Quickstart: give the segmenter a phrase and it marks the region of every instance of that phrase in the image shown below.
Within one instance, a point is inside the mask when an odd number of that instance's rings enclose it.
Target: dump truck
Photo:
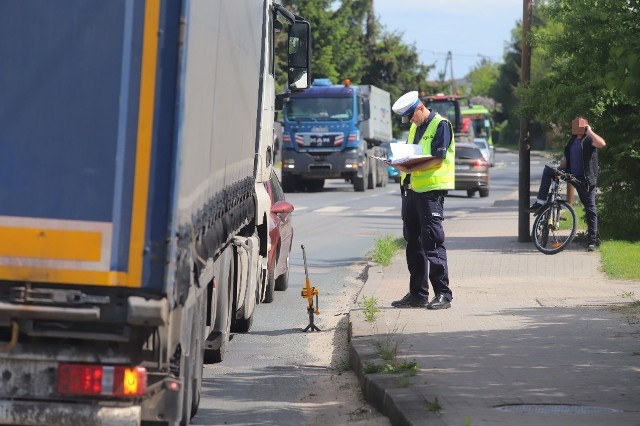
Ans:
[[[356,192],[386,186],[388,179],[387,166],[384,162],[376,160],[370,156],[385,158],[387,150],[383,145],[392,142],[390,93],[372,85],[352,85],[348,79],[342,84],[335,84],[328,79],[319,78],[306,90],[291,94],[284,103],[282,147],[282,184],[285,191],[307,190],[316,191],[322,190],[326,179],[343,179],[351,183]]]
[[[3,2],[0,18],[0,55],[4,65],[0,77],[0,345],[0,423],[16,425],[138,425],[142,423],[187,425],[199,407],[203,363],[223,359],[232,328],[247,332],[264,289],[270,201],[264,185],[273,168],[273,130],[275,98],[274,51],[279,36],[288,56],[288,92],[306,88],[310,83],[310,25],[271,0],[160,0],[114,1],[86,0],[48,1],[23,0]]]

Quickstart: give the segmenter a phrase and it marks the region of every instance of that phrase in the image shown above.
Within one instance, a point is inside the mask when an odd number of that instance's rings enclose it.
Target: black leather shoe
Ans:
[[[535,203],[530,206],[527,210],[529,212],[535,212],[539,210],[539,209],[544,205],[536,201]]]
[[[451,307],[451,303],[444,294],[438,294],[426,307],[431,310],[444,309],[450,308]]]
[[[423,308],[427,306],[427,301],[419,298],[415,296],[408,292],[402,299],[391,302],[391,306],[398,308]]]

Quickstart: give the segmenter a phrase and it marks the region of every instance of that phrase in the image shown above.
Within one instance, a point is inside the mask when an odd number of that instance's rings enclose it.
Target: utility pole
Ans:
[[[530,242],[530,214],[527,210],[529,206],[530,192],[530,150],[529,127],[529,117],[525,116],[520,118],[519,160],[519,215],[518,238],[518,242]],[[523,87],[529,84],[530,80],[530,70],[531,50],[529,38],[531,24],[532,0],[523,0],[523,17],[521,66],[520,85]]]

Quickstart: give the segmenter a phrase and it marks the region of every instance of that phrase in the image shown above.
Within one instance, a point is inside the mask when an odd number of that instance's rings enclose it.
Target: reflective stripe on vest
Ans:
[[[411,173],[411,186],[414,191],[419,192],[425,192],[435,190],[452,190],[455,186],[455,148],[454,133],[450,121],[445,121],[449,126],[451,137],[451,142],[447,150],[445,158],[438,168],[419,171],[415,171]],[[431,142],[435,136],[438,124],[445,119],[437,113],[429,124],[420,141],[420,144],[424,155],[431,155]],[[417,130],[417,125],[412,123],[407,141],[408,144],[412,144]],[[404,174],[401,179],[404,180]]]

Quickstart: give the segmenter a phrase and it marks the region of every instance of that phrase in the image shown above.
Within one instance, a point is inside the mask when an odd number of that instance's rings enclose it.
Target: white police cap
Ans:
[[[417,91],[412,91],[407,93],[402,96],[393,104],[392,109],[395,113],[402,116],[402,123],[409,123],[409,116],[415,109],[420,103],[420,100]]]

